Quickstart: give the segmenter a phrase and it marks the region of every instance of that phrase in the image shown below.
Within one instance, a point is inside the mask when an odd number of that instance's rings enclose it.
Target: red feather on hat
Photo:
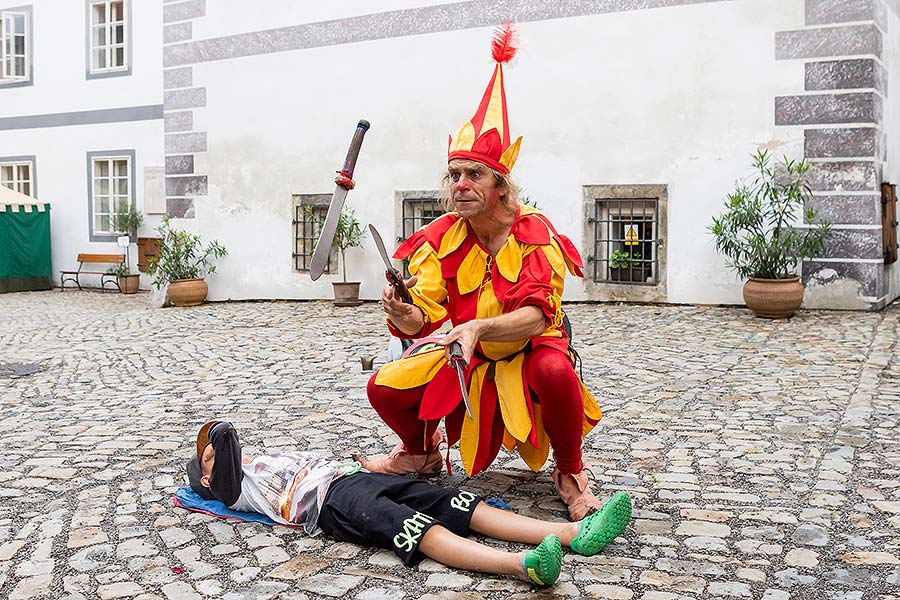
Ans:
[[[491,49],[494,60],[499,63],[507,63],[514,57],[517,51],[518,39],[517,33],[514,28],[514,24],[510,21],[505,21],[495,31],[492,40]]]

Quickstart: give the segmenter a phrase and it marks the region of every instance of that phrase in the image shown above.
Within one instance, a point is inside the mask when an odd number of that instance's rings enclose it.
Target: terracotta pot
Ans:
[[[359,299],[359,292],[360,282],[333,282],[334,302],[334,306],[357,306],[362,303]]]
[[[750,278],[743,287],[743,296],[746,304],[757,317],[776,319],[789,318],[802,304],[804,293],[804,289],[799,277],[791,277],[782,279],[770,279]]]
[[[169,284],[168,291],[168,299],[176,306],[182,307],[191,306],[196,306],[202,304],[206,298],[208,293],[208,286],[204,279],[184,279],[174,281]]]
[[[117,277],[121,293],[126,294],[134,294],[139,290],[140,278],[140,274],[130,274]]]

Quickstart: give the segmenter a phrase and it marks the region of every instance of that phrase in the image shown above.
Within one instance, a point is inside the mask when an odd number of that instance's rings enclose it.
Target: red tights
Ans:
[[[532,400],[541,403],[543,424],[550,440],[557,466],[564,473],[579,473],[582,469],[581,443],[582,439],[583,405],[580,386],[575,372],[567,356],[560,351],[544,346],[538,346],[527,355],[524,364],[525,377],[531,392]],[[424,440],[431,440],[438,423],[434,421],[425,422],[418,419],[419,406],[426,386],[403,390],[376,385],[374,376],[368,381],[367,392],[370,403],[382,419],[400,438],[409,454],[426,454],[434,449],[423,445]]]

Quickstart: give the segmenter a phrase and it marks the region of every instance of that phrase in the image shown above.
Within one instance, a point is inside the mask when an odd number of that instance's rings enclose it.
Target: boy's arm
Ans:
[[[241,484],[243,477],[241,448],[236,430],[230,422],[219,422],[209,430],[209,439],[215,453],[215,461],[209,482],[212,493],[227,506],[234,504],[241,495]]]

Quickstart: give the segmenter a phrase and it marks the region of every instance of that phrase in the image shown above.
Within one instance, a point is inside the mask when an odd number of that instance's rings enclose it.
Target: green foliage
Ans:
[[[539,206],[536,200],[531,200],[529,196],[524,196],[520,198],[520,203],[523,205],[529,206],[534,208],[539,209]]]
[[[158,257],[150,258],[148,272],[154,279],[153,284],[158,288],[167,283],[182,279],[203,278],[215,272],[214,260],[227,255],[226,249],[215,240],[204,246],[199,235],[177,230],[171,228],[168,217],[164,216],[162,223],[157,229],[160,236]]]
[[[631,266],[638,267],[642,267],[640,252],[636,251],[632,253],[620,250],[616,250],[611,253],[609,260],[610,268],[628,268]]]
[[[758,173],[752,184],[737,182],[735,191],[726,197],[723,214],[715,219],[708,229],[715,237],[716,249],[728,259],[727,264],[742,278],[780,279],[795,276],[801,260],[815,256],[823,251],[825,237],[831,225],[820,218],[816,223],[816,212],[805,206],[812,194],[805,178],[812,164],[804,160],[794,162],[785,157],[779,165],[779,173],[769,165],[768,151],[758,151],[753,157],[753,164]],[[795,226],[796,218],[801,212],[809,226]]]
[[[125,276],[130,274],[130,271],[128,265],[124,263],[119,263],[115,265],[108,268],[106,272],[108,274],[114,274],[120,277]]]
[[[111,214],[111,223],[113,231],[119,232],[132,238],[136,237],[138,228],[143,224],[143,216],[141,212],[129,204],[125,205],[120,205],[118,211]]]
[[[348,248],[361,246],[363,241],[366,237],[367,233],[362,227],[353,209],[348,207],[341,213],[334,236],[332,247],[336,248],[340,251],[341,261],[341,269],[343,282],[347,282],[346,273],[346,260],[345,253]],[[315,222],[320,236],[322,220],[313,216],[312,207],[306,207],[307,219]]]

